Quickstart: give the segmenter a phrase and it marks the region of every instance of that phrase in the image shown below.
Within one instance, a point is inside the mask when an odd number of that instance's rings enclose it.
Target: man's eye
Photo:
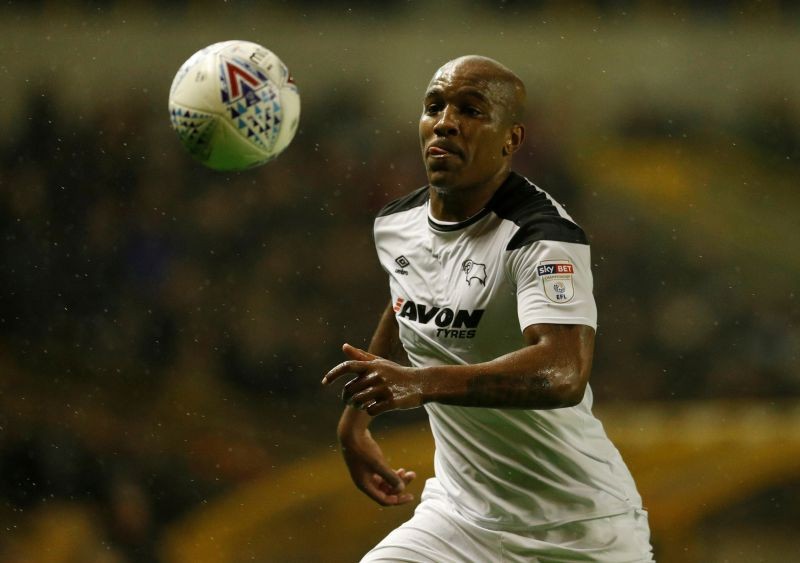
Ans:
[[[478,116],[482,114],[481,110],[475,107],[470,106],[466,108],[465,107],[464,113],[470,116]]]
[[[431,115],[439,112],[440,110],[440,105],[438,104],[429,104],[427,105],[426,105],[424,110],[426,114]]]

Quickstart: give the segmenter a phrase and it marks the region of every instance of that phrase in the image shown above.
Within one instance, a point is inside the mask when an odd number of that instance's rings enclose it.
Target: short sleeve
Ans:
[[[540,240],[513,251],[509,261],[509,274],[516,289],[518,317],[521,331],[531,324],[581,324],[597,328],[597,311],[594,298],[589,245],[585,244]]]

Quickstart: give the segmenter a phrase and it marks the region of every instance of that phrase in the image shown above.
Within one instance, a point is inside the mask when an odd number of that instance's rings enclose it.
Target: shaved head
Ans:
[[[520,123],[524,116],[526,97],[526,90],[523,82],[516,74],[504,65],[493,59],[478,55],[467,55],[449,61],[437,70],[429,85],[429,89],[438,80],[451,76],[457,71],[469,73],[477,81],[483,82],[486,93],[501,107],[505,109],[507,123]]]
[[[512,156],[521,146],[525,136],[525,129],[522,121],[525,102],[525,88],[519,77],[505,66],[490,58],[472,55],[457,58],[446,63],[435,72],[427,87],[419,124],[420,144],[431,190],[431,208],[434,216],[444,220],[460,220],[481,209],[510,173]]]

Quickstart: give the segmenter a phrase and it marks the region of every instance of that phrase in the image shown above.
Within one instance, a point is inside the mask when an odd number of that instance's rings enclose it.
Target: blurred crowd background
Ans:
[[[389,295],[372,248],[371,219],[382,204],[425,183],[415,132],[422,92],[435,68],[450,58],[471,52],[494,56],[518,72],[529,86],[528,140],[516,168],[563,203],[590,236],[600,322],[592,383],[599,411],[621,404],[627,411],[724,401],[790,407],[800,398],[800,311],[798,307],[800,179],[800,11],[792,2],[649,2],[645,1],[385,3],[379,10],[366,2],[230,3],[191,1],[129,5],[108,0],[79,3],[27,2],[0,7],[0,331],[0,559],[4,561],[168,561],[163,541],[179,523],[249,483],[336,449],[337,391],[319,388],[322,374],[341,360],[341,342],[365,345]],[[293,72],[304,102],[299,134],[281,158],[259,169],[229,175],[205,170],[183,151],[169,125],[165,99],[173,73],[193,51],[229,37],[257,41],[276,51]],[[725,523],[731,537],[744,525],[790,530],[800,522],[800,474],[730,501],[748,508],[739,521]],[[786,561],[755,540],[724,559],[713,550],[687,553],[685,561]],[[386,432],[422,423],[418,412],[381,419]],[[774,545],[792,545],[790,531]],[[272,562],[269,552],[252,558]]]

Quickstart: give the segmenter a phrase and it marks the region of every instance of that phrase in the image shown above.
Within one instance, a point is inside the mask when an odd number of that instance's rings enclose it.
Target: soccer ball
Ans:
[[[299,94],[286,66],[273,52],[255,43],[237,40],[232,40],[213,44],[195,53],[179,69],[172,83],[169,96],[169,107],[171,122],[181,141],[191,155],[210,168],[217,170],[242,170],[263,164],[276,157],[289,145],[297,130],[300,113],[300,101]]]

